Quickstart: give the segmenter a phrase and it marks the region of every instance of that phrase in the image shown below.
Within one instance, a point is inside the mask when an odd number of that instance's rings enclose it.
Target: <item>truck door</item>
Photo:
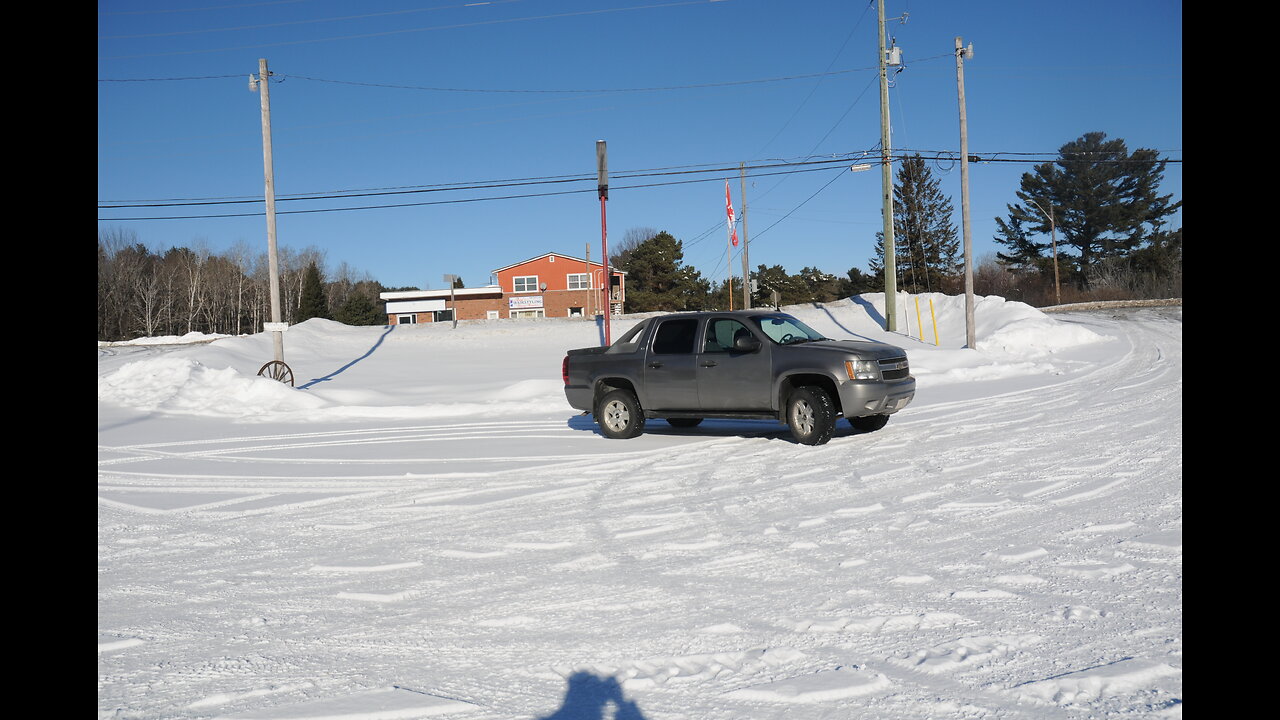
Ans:
[[[702,410],[770,410],[772,384],[771,343],[760,337],[738,319],[726,317],[708,319],[698,360],[697,375],[700,406]],[[734,341],[743,333],[760,341],[759,349],[751,352],[742,352],[734,349]]]
[[[695,370],[698,318],[679,318],[660,321],[645,359],[644,376],[645,397],[642,402],[646,409],[659,410],[696,410],[698,388]]]

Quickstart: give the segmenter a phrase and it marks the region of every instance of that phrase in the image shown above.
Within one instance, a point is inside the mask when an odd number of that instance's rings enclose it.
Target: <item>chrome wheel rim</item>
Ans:
[[[630,419],[629,411],[624,403],[614,400],[605,405],[603,420],[607,427],[612,431],[616,432],[624,430],[629,425]]]
[[[793,421],[802,434],[808,434],[812,432],[815,426],[813,409],[807,401],[799,401],[794,405],[793,412]]]

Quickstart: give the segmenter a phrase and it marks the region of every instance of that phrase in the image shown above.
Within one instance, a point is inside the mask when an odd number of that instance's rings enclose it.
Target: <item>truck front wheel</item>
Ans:
[[[625,389],[615,389],[604,395],[598,403],[594,414],[602,432],[605,436],[616,439],[625,439],[637,436],[643,431],[645,420],[642,410],[634,393]]]
[[[799,443],[809,445],[820,445],[830,441],[835,425],[835,411],[829,395],[819,386],[804,386],[793,391],[787,400],[787,416],[788,424],[794,437]]]

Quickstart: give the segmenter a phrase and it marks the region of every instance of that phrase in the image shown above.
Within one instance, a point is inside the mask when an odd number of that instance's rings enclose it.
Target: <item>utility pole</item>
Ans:
[[[966,322],[966,346],[971,349],[975,348],[976,340],[974,309],[973,272],[972,249],[970,221],[970,204],[968,170],[968,144],[966,106],[963,67],[964,60],[973,57],[972,43],[964,49],[961,37],[957,36],[955,40],[955,50],[958,90],[961,154],[962,216],[964,263],[965,314]]]
[[[449,284],[450,294],[450,311],[452,323],[452,329],[456,330],[457,324],[457,313],[455,291],[456,286],[459,276],[452,274],[443,274],[443,280]]]
[[[1032,203],[1046,215],[1049,220],[1051,228],[1051,233],[1052,253],[1054,265],[1055,283],[1055,304],[1060,305],[1061,303],[1058,259],[1056,247],[1056,224],[1054,216],[1052,203],[1047,210],[1032,198],[1027,199]]]
[[[604,347],[611,345],[611,314],[612,310],[611,281],[607,243],[606,205],[608,196],[607,148],[606,141],[598,140],[596,144],[596,153],[598,176],[598,192],[600,201],[601,215],[602,252],[604,303],[603,310]]]
[[[588,319],[594,316],[592,310],[592,297],[594,294],[594,274],[591,268],[590,257],[590,243],[585,243],[585,271],[587,275],[587,283],[588,285],[584,310],[584,316]]]
[[[751,296],[747,225],[747,203],[745,193],[745,170],[744,163],[740,161],[740,192],[743,252],[742,252],[743,276],[744,280],[743,293],[743,309],[751,309]]]
[[[877,0],[878,20],[878,60],[880,91],[881,125],[883,244],[885,260],[884,268],[885,278],[885,307],[886,331],[897,331],[896,291],[896,262],[893,217],[893,190],[887,67],[889,63],[888,50],[886,46],[884,0]]]
[[[269,72],[266,58],[258,59],[258,76],[250,75],[249,90],[258,92],[260,100],[263,148],[266,221],[267,225],[271,318],[271,323],[265,329],[273,333],[274,360],[259,371],[260,376],[270,367],[270,375],[275,379],[284,380],[286,375],[292,385],[292,372],[284,362],[283,334],[285,327],[281,317],[281,308],[275,201],[269,87]]]

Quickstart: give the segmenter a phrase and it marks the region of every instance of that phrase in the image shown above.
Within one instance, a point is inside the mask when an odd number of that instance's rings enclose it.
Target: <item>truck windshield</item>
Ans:
[[[752,315],[751,319],[764,334],[777,344],[785,345],[827,339],[819,333],[793,317],[784,314]]]

